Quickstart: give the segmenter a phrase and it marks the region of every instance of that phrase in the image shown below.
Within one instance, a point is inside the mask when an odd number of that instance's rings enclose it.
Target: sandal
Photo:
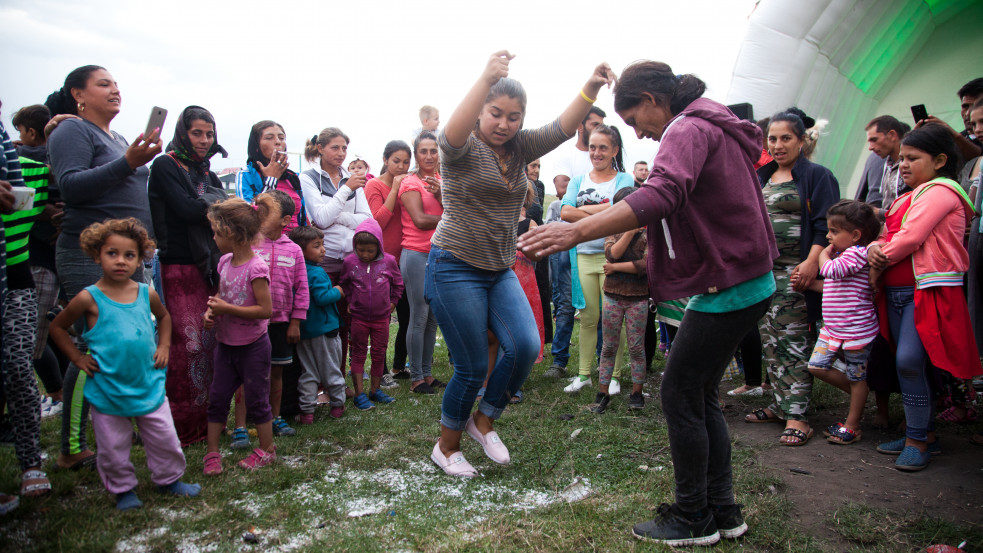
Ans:
[[[936,421],[962,424],[973,423],[977,420],[975,408],[967,406],[965,414],[961,416],[957,414],[955,405],[945,410],[936,417]]]
[[[835,430],[831,427],[829,428],[833,431],[827,438],[828,443],[843,445],[851,445],[860,442],[862,437],[862,431],[859,429],[855,431],[848,428],[844,425],[840,424]]]
[[[518,390],[513,396],[510,400],[510,404],[518,404],[522,402],[524,398],[522,390]]]
[[[76,454],[68,455],[60,454],[56,463],[57,470],[66,470],[77,471],[84,468],[90,467],[95,465],[97,461],[97,455],[90,450],[83,450]],[[83,455],[87,453],[89,455]]]
[[[970,437],[969,441],[974,445],[983,446],[983,432],[978,432]]]
[[[446,387],[446,383],[443,382],[438,379],[434,378],[429,384],[431,387],[435,389],[442,388]]]
[[[783,437],[790,437],[799,440],[794,442],[784,442],[780,441],[781,445],[793,447],[805,445],[809,440],[813,434],[812,428],[809,428],[807,432],[802,432],[804,431],[790,427],[784,430],[781,435]]]
[[[51,484],[44,472],[38,469],[32,469],[22,473],[21,495],[27,497],[41,497],[50,494],[52,489]]]
[[[830,426],[823,430],[824,437],[828,438],[833,435],[837,434],[839,428],[844,426],[844,423],[836,423]]]
[[[764,409],[757,409],[745,417],[745,422],[750,423],[773,423],[783,422],[783,420],[773,413],[769,416],[769,412]]]

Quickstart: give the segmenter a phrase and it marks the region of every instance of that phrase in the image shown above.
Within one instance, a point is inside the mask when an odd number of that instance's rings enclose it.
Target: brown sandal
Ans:
[[[793,447],[805,445],[809,440],[813,434],[813,429],[809,428],[806,433],[796,428],[789,427],[784,430],[781,435],[783,437],[791,437],[796,439],[799,441],[791,442],[787,442],[779,441],[781,445]]]
[[[745,423],[777,423],[784,421],[772,412],[770,417],[769,412],[764,409],[758,409],[745,416]]]

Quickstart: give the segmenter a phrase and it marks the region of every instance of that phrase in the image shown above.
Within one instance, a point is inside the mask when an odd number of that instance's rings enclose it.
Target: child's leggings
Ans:
[[[353,317],[350,330],[351,362],[351,374],[356,375],[364,375],[364,367],[370,342],[371,340],[371,377],[382,377],[384,370],[389,338],[390,318],[367,321]]]
[[[115,494],[126,492],[135,488],[137,484],[135,468],[130,459],[130,453],[133,435],[133,421],[135,421],[142,437],[152,483],[163,486],[174,483],[184,474],[186,463],[174,425],[168,401],[166,397],[161,406],[147,415],[132,417],[117,416],[100,413],[94,406],[90,406],[97,448],[97,468],[106,489]]]
[[[604,293],[602,318],[603,332],[603,343],[599,371],[601,385],[607,385],[611,382],[623,321],[625,326],[627,347],[633,384],[643,384],[645,379],[645,337],[648,312],[648,302],[646,297],[618,299]]]

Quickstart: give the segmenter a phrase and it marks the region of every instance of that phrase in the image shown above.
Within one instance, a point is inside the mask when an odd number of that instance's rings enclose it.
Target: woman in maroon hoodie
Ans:
[[[647,225],[649,288],[655,301],[692,296],[674,343],[662,381],[662,404],[667,423],[676,481],[676,503],[662,505],[656,518],[633,526],[635,537],[676,546],[714,544],[722,537],[736,538],[748,530],[732,490],[729,432],[718,402],[719,382],[742,337],[753,328],[769,306],[776,285],[770,269],[778,251],[753,165],[761,151],[761,131],[751,122],[741,121],[723,105],[701,97],[706,85],[693,75],[675,75],[667,64],[642,60],[626,68],[615,88],[615,110],[639,137],[662,141],[648,180],[638,191],[604,212],[570,225],[547,225],[530,231],[520,239],[520,248],[538,257],[571,248],[575,244]]]

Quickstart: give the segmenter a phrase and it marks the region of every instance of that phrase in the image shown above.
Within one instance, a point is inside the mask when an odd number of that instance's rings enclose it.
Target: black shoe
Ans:
[[[628,402],[628,408],[634,410],[643,409],[645,405],[644,398],[641,392],[634,392],[629,395]]]
[[[406,370],[395,370],[391,372],[392,378],[397,379],[410,379],[410,371]]]
[[[419,394],[431,395],[436,394],[436,391],[431,385],[424,381],[409,391]]]
[[[632,532],[635,537],[643,540],[666,544],[672,546],[699,546],[712,545],[720,541],[720,536],[711,513],[707,509],[703,518],[692,522],[676,505],[661,504],[655,519],[634,525]]]
[[[610,395],[606,394],[602,392],[598,392],[595,398],[595,404],[590,408],[591,412],[598,414],[604,413],[610,401]]]
[[[733,505],[710,505],[709,507],[721,538],[730,539],[735,539],[747,532],[748,527],[743,518],[740,504]]]

